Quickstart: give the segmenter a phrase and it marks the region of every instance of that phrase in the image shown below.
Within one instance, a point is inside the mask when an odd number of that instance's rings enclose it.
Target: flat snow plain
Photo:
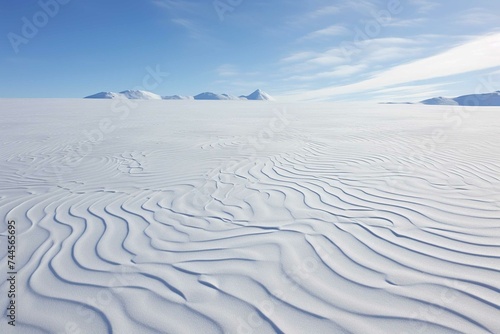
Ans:
[[[462,333],[500,333],[500,108],[404,105],[336,104],[286,104],[244,101],[139,101],[64,99],[0,99],[0,159],[1,274],[7,276],[7,220],[16,220],[17,312],[15,332],[3,315],[0,327],[2,333]],[[0,308],[7,309],[8,282],[1,280]]]

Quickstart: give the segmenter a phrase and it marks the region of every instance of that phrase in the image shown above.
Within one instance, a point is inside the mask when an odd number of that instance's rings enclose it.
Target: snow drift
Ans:
[[[16,333],[474,333],[499,333],[500,231],[500,155],[498,119],[500,108],[482,108],[458,124],[453,106],[427,107],[420,105],[372,106],[324,104],[285,105],[269,103],[137,100],[134,104],[112,100],[2,100],[0,106],[2,122],[0,161],[1,271],[7,273],[7,220],[15,220],[18,239],[16,297],[18,308]],[[0,305],[6,311],[8,282],[2,279]],[[0,324],[0,333],[13,333],[4,316]]]

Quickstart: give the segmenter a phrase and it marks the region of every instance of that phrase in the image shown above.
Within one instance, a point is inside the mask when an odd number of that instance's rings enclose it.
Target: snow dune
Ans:
[[[16,332],[2,320],[0,332],[47,333],[393,333],[500,333],[500,149],[498,145],[500,108],[465,109],[453,106],[301,104],[289,105],[273,103],[106,100],[5,100],[0,100],[0,156],[1,272],[6,273],[6,220],[17,221],[18,309]],[[5,311],[8,300],[1,298],[0,305]],[[0,288],[6,291],[5,279]]]

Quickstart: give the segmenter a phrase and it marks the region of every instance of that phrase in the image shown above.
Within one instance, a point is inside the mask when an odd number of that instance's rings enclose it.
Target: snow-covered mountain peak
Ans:
[[[126,90],[119,93],[130,99],[155,100],[161,100],[162,98],[161,96],[151,92],[140,90]]]
[[[222,94],[218,94],[211,92],[204,92],[194,96],[182,96],[178,95],[166,96],[161,96],[154,93],[142,90],[126,90],[119,93],[109,92],[102,92],[88,96],[85,98],[100,99],[106,99],[125,98],[130,99],[153,100],[204,100],[252,100],[275,101],[272,97],[264,91],[258,89],[249,95],[236,96],[224,93]]]
[[[274,97],[273,99],[270,95],[263,91],[259,89],[258,89],[246,97],[248,100],[261,100],[274,101]]]
[[[464,95],[457,97],[453,98],[439,97],[429,99],[419,102],[423,104],[434,105],[450,105],[473,106],[500,106],[500,91],[496,91],[496,92],[480,94],[474,94]]]

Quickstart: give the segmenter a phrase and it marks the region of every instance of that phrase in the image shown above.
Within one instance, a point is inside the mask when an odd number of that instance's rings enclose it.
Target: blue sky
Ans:
[[[193,95],[205,91],[238,95],[249,94],[258,87],[283,101],[324,100],[351,101],[416,101],[435,96],[456,96],[462,94],[500,90],[500,1],[484,0],[435,1],[431,0],[341,0],[337,1],[313,0],[306,1],[288,0],[124,0],[118,1],[74,0],[25,0],[21,1],[2,1],[0,5],[0,56],[1,66],[0,97],[81,97],[100,91],[118,91],[142,87],[149,68],[168,73],[151,91],[161,95]]]

